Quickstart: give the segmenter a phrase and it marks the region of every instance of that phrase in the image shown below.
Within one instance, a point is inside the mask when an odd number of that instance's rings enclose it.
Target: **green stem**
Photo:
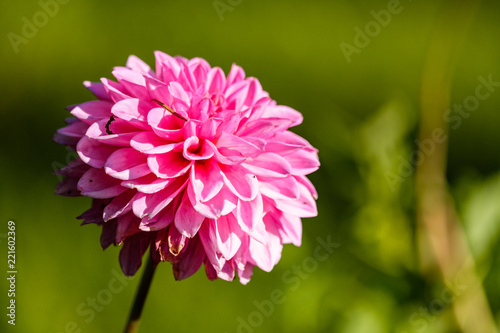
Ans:
[[[141,316],[151,283],[156,268],[150,256],[148,256],[148,260],[140,282],[130,314],[126,325],[123,333],[134,333],[138,332],[139,325]]]

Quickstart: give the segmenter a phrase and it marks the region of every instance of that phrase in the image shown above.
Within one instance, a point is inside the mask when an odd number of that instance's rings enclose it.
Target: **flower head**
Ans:
[[[233,280],[236,273],[243,284],[249,281],[254,265],[269,272],[280,259],[283,244],[290,243],[300,246],[302,234],[301,218],[317,216],[315,188],[305,176],[320,167],[316,151],[308,142],[287,129],[302,122],[302,115],[294,109],[276,104],[262,88],[257,78],[246,77],[242,68],[233,64],[227,78],[221,68],[211,66],[201,58],[186,59],[155,52],[156,71],[135,56],[130,56],[125,67],[116,67],[113,72],[117,82],[103,78],[100,83],[83,82],[98,99],[68,107],[74,117],[67,119],[67,126],[58,130],[53,140],[75,149],[79,157],[55,173],[65,177],[58,186],[57,194],[72,196],[82,195],[93,198],[92,208],[81,215],[82,224],[95,223],[102,226],[101,244],[104,249],[113,244],[122,246],[119,258],[124,275],[133,275],[140,267],[143,255],[149,247],[153,262],[168,261],[172,263],[175,279],[183,279],[195,273],[203,263],[210,279]]]

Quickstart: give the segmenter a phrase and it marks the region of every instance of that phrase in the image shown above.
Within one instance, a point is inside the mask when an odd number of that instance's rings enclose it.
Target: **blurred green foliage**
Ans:
[[[203,271],[182,282],[174,282],[169,263],[159,266],[140,326],[142,332],[446,332],[458,332],[450,304],[427,318],[417,312],[439,298],[445,285],[433,283],[420,273],[415,231],[414,174],[394,183],[388,182],[387,173],[397,174],[400,164],[415,148],[419,119],[421,77],[430,36],[437,23],[443,1],[401,1],[402,10],[348,62],[339,45],[354,42],[357,27],[363,28],[374,19],[371,12],[386,9],[389,1],[238,1],[220,0],[232,9],[219,15],[212,1],[70,1],[60,6],[27,42],[13,47],[8,33],[22,34],[23,25],[43,10],[41,3],[33,1],[0,1],[1,60],[0,167],[0,234],[6,233],[8,219],[17,222],[17,326],[11,327],[1,315],[0,332],[114,332],[122,330],[139,278],[134,278],[119,293],[106,293],[118,267],[118,247],[101,252],[98,227],[80,227],[75,217],[88,208],[89,199],[57,197],[53,194],[57,179],[51,172],[67,162],[68,152],[50,139],[69,114],[64,107],[92,98],[80,82],[111,76],[112,67],[124,65],[129,54],[135,54],[153,66],[153,50],[190,57],[200,56],[227,72],[233,62],[241,65],[249,76],[257,76],[271,97],[302,112],[306,120],[295,130],[319,149],[322,168],[310,177],[318,188],[319,217],[304,220],[304,238],[302,247],[285,246],[280,264],[269,274],[256,269],[250,285],[207,280]],[[458,128],[450,131],[447,174],[450,188],[496,323],[500,323],[500,130],[500,90],[493,93]],[[498,35],[500,31],[498,2],[482,1],[456,60],[451,90],[451,103],[460,103],[476,89],[479,75],[500,81]],[[326,259],[290,283],[294,265],[303,265],[318,245],[318,236],[341,245]],[[264,311],[258,309],[277,289],[283,292],[283,302]],[[107,301],[92,310],[89,299],[98,297]],[[2,278],[2,307],[6,306],[6,280]],[[5,251],[4,238],[0,246]]]

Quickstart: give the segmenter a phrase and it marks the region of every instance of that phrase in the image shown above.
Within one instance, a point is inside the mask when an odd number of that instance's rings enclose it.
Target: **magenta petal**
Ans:
[[[87,137],[83,137],[79,142],[77,146],[77,152],[81,160],[87,164],[95,168],[103,168],[107,160],[112,153],[118,149],[117,147],[107,145],[103,144],[96,140]]]
[[[134,96],[143,100],[149,100],[150,97],[145,84],[145,80],[142,73],[123,67],[116,67],[112,73],[113,75],[127,91],[130,96]]]
[[[131,211],[132,207],[132,201],[137,192],[134,191],[126,191],[116,197],[104,208],[103,215],[103,220],[108,221]]]
[[[84,81],[83,84],[86,88],[90,90],[99,100],[107,101],[111,101],[111,99],[108,94],[105,88],[104,87],[103,83],[99,82],[96,82]]]
[[[129,98],[133,98],[132,97],[128,95],[120,84],[105,78],[102,78],[101,81],[102,82],[107,93],[110,97],[115,103],[121,100]]]
[[[158,192],[151,194],[139,193],[133,203],[133,211],[136,216],[140,218],[143,218],[148,215],[150,219],[155,217],[159,213],[169,204],[174,200],[179,193],[183,190],[187,183],[187,177],[182,177],[174,179],[170,182],[166,188]]]
[[[237,197],[224,187],[220,191],[215,197],[205,202],[199,201],[196,196],[191,182],[187,188],[190,201],[196,211],[208,218],[215,219],[223,215],[227,215],[235,209],[238,200]]]
[[[200,141],[197,137],[191,136],[184,141],[183,152],[183,156],[188,160],[196,161],[197,160],[205,160],[210,158],[214,155],[214,151],[211,145],[205,144],[205,140]]]
[[[130,144],[130,140],[136,135],[138,128],[132,127],[133,132],[128,132],[131,128],[121,126],[119,125],[123,125],[123,121],[119,120],[111,121],[107,119],[103,119],[92,124],[89,128],[86,133],[87,136],[93,139],[106,144],[115,146],[128,147]],[[125,130],[121,133],[120,129]],[[107,133],[112,130],[111,134]]]
[[[143,153],[148,154],[160,154],[168,152],[178,147],[182,147],[183,143],[172,143],[169,141],[159,137],[159,136],[152,132],[142,132],[137,134],[131,139],[130,144],[133,148]]]
[[[141,100],[133,98],[135,99],[125,99],[120,101],[113,105],[111,112],[113,115],[123,120],[128,121],[132,125],[138,128],[143,129],[150,129],[150,127],[147,123],[147,114],[151,108],[151,103]]]
[[[190,179],[197,201],[205,202],[211,199],[220,192],[223,186],[223,178],[218,163],[212,160],[200,161],[194,163],[190,175]]]
[[[242,200],[246,201],[253,200],[257,196],[259,189],[259,182],[256,176],[252,174],[245,170],[245,168],[238,166],[228,166],[222,165],[221,169],[225,185],[237,196]]]
[[[151,194],[151,193],[155,193],[163,189],[174,180],[172,179],[167,179],[157,178],[157,176],[151,173],[147,175],[136,179],[126,180],[121,183],[122,186],[132,189],[137,189],[139,192]]]
[[[142,177],[151,173],[151,172],[147,164],[147,160],[146,156],[132,148],[124,148],[116,151],[110,155],[105,165],[105,172],[112,177],[124,180],[136,179]]]
[[[201,215],[194,209],[187,196],[185,194],[175,216],[175,226],[179,232],[187,237],[191,238],[195,236],[202,224],[205,219],[205,216]]]
[[[113,104],[107,101],[90,101],[78,105],[73,108],[70,113],[76,117],[89,125],[96,121],[103,119],[108,119],[111,115],[110,111]]]
[[[159,136],[172,142],[177,142],[182,141],[183,137],[183,130],[179,124],[179,119],[167,111],[162,108],[153,108],[148,114],[147,120],[149,125],[152,127],[154,132]]]
[[[82,195],[88,196],[93,198],[102,199],[111,198],[117,196],[127,190],[127,189],[120,185],[120,180],[114,178],[109,176],[101,169],[92,168],[85,173],[81,178],[78,183],[78,189],[81,191]]]
[[[171,204],[162,210],[161,214],[151,219],[147,216],[142,219],[139,226],[140,230],[145,231],[155,231],[163,229],[170,225],[174,220],[175,213],[174,208],[174,204]]]
[[[186,173],[193,163],[193,161],[189,161],[184,158],[182,152],[176,151],[170,151],[163,154],[157,155],[152,155],[147,158],[147,163],[151,171],[156,175],[161,178],[174,178],[182,175]]]

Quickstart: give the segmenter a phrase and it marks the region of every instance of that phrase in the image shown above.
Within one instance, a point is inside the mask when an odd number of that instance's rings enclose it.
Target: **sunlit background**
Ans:
[[[256,76],[275,101],[303,112],[305,122],[294,130],[319,149],[322,167],[310,177],[319,192],[319,217],[304,220],[303,246],[285,245],[281,262],[268,274],[257,269],[247,287],[238,282],[208,281],[203,270],[183,282],[175,282],[169,263],[159,265],[144,312],[140,332],[427,332],[494,333],[500,322],[500,87],[499,7],[497,1],[351,1],[231,0],[211,1],[80,1],[0,1],[1,48],[0,53],[1,106],[0,121],[0,232],[2,267],[6,264],[7,220],[16,221],[17,260],[16,327],[7,324],[6,278],[2,278],[0,332],[41,332],[48,333],[121,332],[142,271],[133,280],[119,280],[118,247],[102,251],[99,242],[100,228],[93,225],[81,227],[75,218],[89,207],[89,198],[66,198],[53,195],[58,179],[51,172],[70,161],[73,155],[52,141],[52,136],[69,114],[64,107],[93,98],[81,82],[110,77],[113,66],[122,66],[132,53],[154,66],[153,51],[160,50],[173,55],[204,58],[228,72],[233,61],[244,68],[248,76]],[[333,244],[318,257],[316,248],[325,242]]]

